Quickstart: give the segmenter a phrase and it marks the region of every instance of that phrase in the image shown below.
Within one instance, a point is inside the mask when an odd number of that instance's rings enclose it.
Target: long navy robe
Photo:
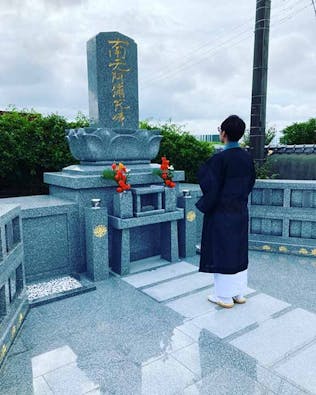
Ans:
[[[228,149],[214,155],[205,162],[199,170],[197,176],[203,195],[196,204],[197,208],[204,213],[201,247],[200,266],[200,272],[234,274],[248,269],[248,196],[255,184],[255,168],[250,154],[238,147]]]

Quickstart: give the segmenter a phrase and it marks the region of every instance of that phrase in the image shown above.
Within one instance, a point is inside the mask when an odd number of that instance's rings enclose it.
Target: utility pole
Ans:
[[[263,163],[265,155],[264,151],[265,139],[266,117],[266,105],[267,85],[268,63],[269,35],[270,20],[271,0],[256,0],[256,11],[255,34],[254,48],[253,69],[252,95],[251,110],[250,141],[250,146],[253,158],[257,162],[259,166]]]

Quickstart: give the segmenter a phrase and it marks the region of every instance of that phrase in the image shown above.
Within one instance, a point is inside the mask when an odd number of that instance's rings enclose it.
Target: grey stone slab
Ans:
[[[220,309],[193,319],[192,322],[199,327],[204,328],[222,338],[229,336],[238,331],[258,322],[260,322],[268,318],[273,314],[282,310],[289,306],[289,304],[264,294],[260,294],[248,299],[246,304],[240,305],[236,305],[231,309]]]
[[[307,395],[307,392],[290,383],[287,381],[283,381],[283,382],[280,389],[278,393],[278,395]],[[315,391],[311,393],[315,395]],[[311,394],[309,391],[308,394]]]
[[[192,321],[189,320],[176,328],[186,334],[192,338],[196,341],[198,341],[200,336],[200,334],[203,329],[200,328],[193,324]]]
[[[170,353],[174,352],[187,346],[194,343],[194,339],[179,330],[175,328],[174,330],[167,334],[167,336],[160,332],[152,335],[150,334],[144,339],[134,343],[135,344],[130,345],[130,355],[136,363],[140,363],[144,366],[158,359],[164,355],[165,356]]]
[[[316,343],[308,347],[291,358],[278,367],[276,371],[290,380],[293,381],[305,389],[311,392],[316,392]]]
[[[216,305],[211,303],[207,300],[207,296],[213,292],[213,287],[191,295],[185,296],[179,299],[167,303],[167,306],[187,318],[193,318],[198,316],[215,310]],[[255,292],[255,290],[248,288],[245,295]]]
[[[112,352],[108,352],[102,348],[97,352],[82,355],[78,361],[78,365],[81,369],[91,381],[99,384],[99,390],[102,395],[112,395],[141,394],[142,380],[141,367],[130,360],[128,356],[123,354]],[[93,390],[98,391],[98,389]]]
[[[175,311],[187,318],[192,318],[203,314],[215,310],[215,304],[210,303],[207,299],[207,296],[213,292],[213,288],[209,288],[202,291],[191,295],[185,296],[179,299],[177,299],[166,304],[170,308]]]
[[[0,375],[0,394],[2,395],[33,394],[32,390],[33,386],[32,361],[31,356],[28,352],[23,353],[15,355],[7,358],[1,368]]]
[[[133,274],[141,272],[148,270],[152,270],[156,268],[168,265],[171,263],[167,261],[159,256],[155,256],[135,261],[134,261],[130,263],[130,274]]]
[[[137,288],[145,287],[146,286],[166,280],[180,276],[190,273],[195,272],[198,270],[194,265],[189,264],[185,262],[177,262],[179,263],[172,264],[164,267],[125,277],[122,280]]]
[[[202,395],[226,395],[230,394],[239,395],[266,395],[268,390],[263,386],[243,373],[236,369],[232,368],[228,370],[222,368],[218,368],[209,375],[204,377],[198,382],[187,388],[183,391],[183,395],[193,395],[197,394]]]
[[[76,363],[73,363],[68,365],[64,366],[44,375],[44,377],[50,387],[54,393],[61,394],[74,395],[83,394],[91,390],[95,389],[99,387],[96,383],[91,380],[83,370],[78,367]]]
[[[254,357],[263,364],[269,365],[274,363],[284,357],[290,352],[294,351],[298,347],[315,338],[316,315],[301,309],[296,309],[277,318],[269,320],[263,323],[257,328],[250,332],[230,342],[234,346]]]
[[[172,280],[146,289],[143,292],[150,296],[158,301],[165,301],[185,294],[213,284],[213,276],[209,274],[205,273],[198,272],[184,277],[179,279]]]
[[[52,391],[43,377],[38,377],[33,379],[33,387],[34,395],[54,395],[53,391]]]
[[[169,356],[166,358],[160,359],[152,363],[147,365],[142,368],[142,394],[159,395],[163,394],[166,395],[173,395],[177,393],[183,393],[184,388],[193,383],[197,378],[193,373],[173,358]]]
[[[203,378],[206,377],[206,381],[220,369],[223,372],[234,372],[233,376],[226,379],[233,380],[237,377],[243,377],[252,383],[257,382],[256,387],[263,387],[277,393],[282,379],[274,372],[259,365],[256,360],[228,343],[223,341],[203,328],[200,332],[196,343],[176,351],[171,354],[172,356],[198,376]],[[239,380],[236,379],[236,387],[240,386]],[[201,393],[208,393],[213,394],[213,391],[208,392],[206,391]],[[226,394],[234,394],[233,391]],[[198,390],[203,388],[198,386]],[[213,383],[216,389],[215,383]]]
[[[36,377],[41,376],[51,371],[74,362],[76,361],[77,357],[73,350],[68,346],[63,346],[65,347],[60,347],[48,352],[39,355],[32,358],[32,362],[33,376]]]

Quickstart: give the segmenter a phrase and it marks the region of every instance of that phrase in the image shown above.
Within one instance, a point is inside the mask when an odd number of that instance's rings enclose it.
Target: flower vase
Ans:
[[[128,218],[133,217],[133,198],[132,193],[129,189],[129,191],[124,191],[120,193],[116,192],[115,193],[113,197],[113,215],[116,217],[124,218]]]
[[[164,208],[166,212],[175,211],[177,207],[177,193],[176,188],[165,187],[164,196]]]

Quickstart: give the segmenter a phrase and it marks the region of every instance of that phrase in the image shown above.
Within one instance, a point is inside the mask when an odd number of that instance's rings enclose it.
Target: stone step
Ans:
[[[191,295],[185,296],[175,300],[167,303],[166,305],[173,310],[177,312],[187,318],[191,319],[204,314],[215,310],[216,305],[212,303],[207,300],[207,296],[212,293],[213,289],[208,289],[195,293]],[[248,295],[255,292],[255,290],[248,288],[245,295]]]
[[[142,288],[153,284],[157,284],[167,280],[180,277],[198,271],[197,267],[191,264],[184,262],[176,262],[178,263],[171,264],[155,269],[127,276],[121,279],[128,283],[136,288]]]
[[[316,362],[316,342],[311,345],[305,348],[297,354],[280,365],[276,370],[280,374],[284,376],[289,380],[293,381],[312,393],[316,390],[316,376],[315,372]]]
[[[267,365],[272,365],[280,360],[292,352],[303,346],[314,339],[316,340],[316,315],[300,308],[297,308],[277,318],[269,320],[263,323],[257,328],[231,341],[231,344],[255,358],[261,363]]]
[[[219,337],[224,338],[233,334],[249,326],[265,320],[269,318],[274,314],[290,306],[289,304],[265,294],[258,294],[248,299],[246,304],[240,305],[236,304],[233,309],[220,309],[203,315],[193,319],[192,323],[197,326],[208,330]],[[249,336],[248,332],[245,336]]]
[[[168,261],[164,259],[159,255],[139,260],[131,262],[130,269],[130,273],[129,275],[138,273],[145,272],[152,269],[170,265],[171,263]]]
[[[194,292],[210,287],[213,283],[213,276],[207,273],[196,272],[192,274],[187,275],[184,277],[167,281],[163,283],[144,289],[143,292],[159,302],[168,301],[188,294]]]

